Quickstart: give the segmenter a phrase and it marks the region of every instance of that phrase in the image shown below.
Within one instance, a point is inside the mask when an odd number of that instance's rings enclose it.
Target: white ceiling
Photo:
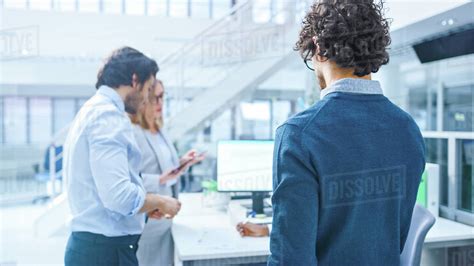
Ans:
[[[387,9],[385,17],[394,19],[391,25],[391,30],[395,30],[427,18],[472,1],[466,0],[418,0],[414,1],[404,0],[386,0],[385,6]]]

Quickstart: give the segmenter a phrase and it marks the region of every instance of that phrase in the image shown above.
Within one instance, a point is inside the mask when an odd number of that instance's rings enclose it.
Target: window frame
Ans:
[[[460,151],[458,143],[459,140],[474,140],[474,134],[471,132],[445,131],[422,131],[423,138],[440,139],[447,139],[448,145],[448,152],[447,156],[448,162],[448,193],[447,206],[440,206],[440,217],[446,218],[458,222],[474,226],[474,213],[462,210],[458,208],[459,204],[461,190],[460,169]]]

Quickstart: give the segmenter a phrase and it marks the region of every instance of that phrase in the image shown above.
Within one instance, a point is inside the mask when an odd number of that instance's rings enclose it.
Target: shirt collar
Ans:
[[[322,99],[327,95],[334,92],[358,93],[361,94],[383,94],[379,81],[354,78],[344,78],[339,80],[338,80],[329,87],[325,88],[326,89],[321,90],[320,99]]]
[[[116,91],[116,90],[111,88],[107,86],[102,86],[98,89],[97,93],[102,95],[108,98],[112,101],[114,105],[118,107],[121,112],[124,112],[125,110],[124,106],[124,102],[120,96]]]

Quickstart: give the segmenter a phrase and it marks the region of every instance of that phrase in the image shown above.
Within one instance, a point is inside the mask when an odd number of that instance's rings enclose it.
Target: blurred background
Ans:
[[[180,152],[193,148],[209,151],[207,159],[189,170],[181,180],[183,192],[200,192],[202,180],[215,179],[216,158],[216,143],[220,140],[266,140],[274,138],[275,129],[290,116],[319,101],[319,89],[313,72],[308,71],[297,52],[292,51],[302,18],[312,1],[298,0],[0,0],[0,265],[26,265],[61,264],[68,231],[67,224],[68,210],[61,173],[62,163],[62,147],[69,125],[84,102],[95,93],[96,76],[103,59],[114,49],[125,45],[134,47],[156,60],[161,68],[157,77],[163,81],[165,89],[165,125]],[[390,63],[372,76],[381,82],[384,94],[400,107],[412,115],[423,133],[427,144],[427,162],[439,164],[439,216],[468,226],[474,226],[474,136],[473,132],[474,72],[474,2],[465,0],[431,1],[386,0],[386,17],[392,18],[391,30]]]

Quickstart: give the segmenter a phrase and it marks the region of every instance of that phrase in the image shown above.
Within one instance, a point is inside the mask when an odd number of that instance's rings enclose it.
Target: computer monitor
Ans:
[[[274,141],[250,140],[233,140],[229,141],[219,141],[217,149],[217,176],[218,190],[224,192],[252,192],[252,209],[257,213],[263,213],[263,199],[268,192],[272,191],[272,170]]]

